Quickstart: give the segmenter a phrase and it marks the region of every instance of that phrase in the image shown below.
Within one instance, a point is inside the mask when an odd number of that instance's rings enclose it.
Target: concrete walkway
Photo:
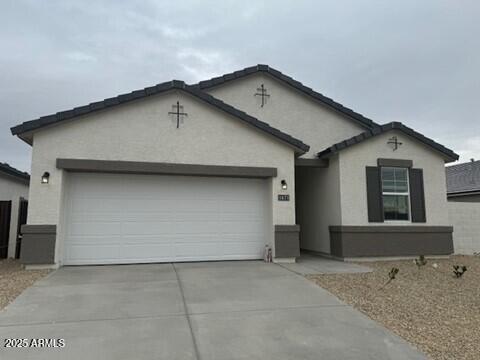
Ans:
[[[280,264],[284,267],[298,274],[304,275],[319,274],[357,273],[364,273],[373,271],[369,267],[351,263],[332,259],[316,255],[312,255],[307,253],[302,253],[301,257],[297,259],[297,263],[285,264]]]
[[[36,339],[40,338],[65,339],[65,348],[4,348],[0,349],[0,359],[70,359],[116,359],[157,359],[174,360],[189,359],[216,360],[255,359],[268,360],[299,359],[326,360],[331,359],[374,360],[425,359],[422,355],[405,342],[308,280],[278,265],[253,261],[199,263],[79,267],[62,268],[29,288],[0,314],[0,338]]]

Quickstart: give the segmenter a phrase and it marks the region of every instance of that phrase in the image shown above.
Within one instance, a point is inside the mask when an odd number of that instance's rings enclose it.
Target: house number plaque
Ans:
[[[289,195],[284,195],[280,194],[279,196],[278,194],[278,201],[290,201],[290,199]]]

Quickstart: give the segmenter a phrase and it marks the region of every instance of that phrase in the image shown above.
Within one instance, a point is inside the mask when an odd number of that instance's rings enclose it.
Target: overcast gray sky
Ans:
[[[23,170],[30,169],[30,147],[10,134],[10,127],[24,121],[172,79],[178,79],[193,82],[259,63],[266,63],[326,95],[378,122],[400,121],[458,152],[464,162],[472,157],[480,159],[480,120],[477,114],[480,90],[480,0],[413,0],[391,1],[382,0],[288,1],[155,1],[151,0],[107,1],[45,1],[3,0],[0,5],[0,160]]]

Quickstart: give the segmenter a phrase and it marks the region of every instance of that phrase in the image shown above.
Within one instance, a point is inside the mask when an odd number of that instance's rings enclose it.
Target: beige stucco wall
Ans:
[[[27,200],[28,196],[28,185],[25,184],[7,175],[0,174],[0,201],[12,201],[11,210],[10,232],[9,237],[8,257],[14,257],[15,255],[16,240],[18,219],[19,206],[19,202],[21,197]]]
[[[314,158],[318,152],[327,148],[332,145],[365,131],[365,128],[341,114],[329,109],[324,105],[284,83],[277,80],[266,74],[258,73],[226,83],[215,88],[205,90],[218,98],[299,139],[310,146],[310,151],[302,157]],[[270,95],[265,106],[261,107],[260,97],[254,95],[257,89],[263,83]]]
[[[330,160],[328,168],[321,168],[301,167],[296,169],[297,201],[297,221],[301,227],[301,234],[300,243],[301,249],[330,254],[330,246],[329,225],[341,225],[340,191],[339,166],[338,156],[333,156]]]
[[[61,259],[62,227],[62,207],[64,194],[64,183],[68,176],[66,172],[56,169],[55,162],[57,158],[68,158],[178,163],[216,165],[274,167],[278,169],[278,175],[270,185],[272,196],[272,229],[274,224],[295,224],[295,203],[294,152],[291,147],[247,125],[225,113],[209,106],[189,95],[182,92],[174,92],[167,94],[163,94],[118,107],[39,131],[34,136],[32,170],[32,179],[39,179],[45,171],[51,172],[50,183],[46,185],[32,180],[30,191],[30,205],[28,219],[28,224],[58,224],[57,259]],[[176,122],[168,113],[177,99],[183,104],[188,116],[177,130]],[[287,181],[291,198],[290,202],[277,202],[277,196],[280,191],[280,183],[283,178]]]
[[[454,250],[456,254],[466,254],[471,255],[475,253],[480,253],[480,200],[474,198],[469,201],[466,199],[469,197],[459,197],[455,198],[452,198],[448,203],[449,218],[454,228],[453,236],[454,244]]]
[[[407,159],[413,161],[413,167],[423,169],[426,213],[427,223],[415,223],[415,225],[450,225],[448,214],[446,195],[446,185],[444,165],[444,160],[441,155],[425,145],[398,131],[391,131],[345,149],[339,153],[340,169],[340,185],[342,217],[341,225],[382,225],[386,223],[368,223],[367,199],[365,166],[377,166],[377,158]],[[388,139],[395,135],[402,144],[397,150],[393,151],[391,145],[387,144]],[[410,224],[410,222],[394,222],[395,225]]]

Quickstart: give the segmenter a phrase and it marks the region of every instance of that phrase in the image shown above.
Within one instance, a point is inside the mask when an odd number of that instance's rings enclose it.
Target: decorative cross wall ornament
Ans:
[[[389,139],[388,140],[387,144],[389,144],[393,145],[393,151],[396,151],[403,143],[398,141],[397,136],[394,136]]]
[[[257,93],[254,94],[254,96],[260,96],[261,98],[261,107],[263,107],[266,103],[266,98],[271,96],[267,93],[266,87],[265,89],[264,84],[261,84],[260,88],[257,88]]]
[[[170,115],[174,115],[174,117],[176,120],[176,128],[180,128],[179,127],[181,121],[183,124],[184,118],[185,117],[189,115],[183,111],[184,107],[178,103],[180,102],[178,100],[175,105],[172,105],[172,111],[167,113]]]

